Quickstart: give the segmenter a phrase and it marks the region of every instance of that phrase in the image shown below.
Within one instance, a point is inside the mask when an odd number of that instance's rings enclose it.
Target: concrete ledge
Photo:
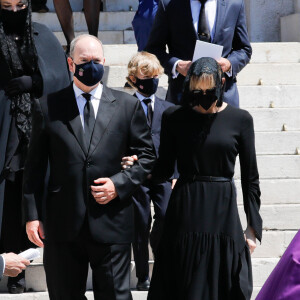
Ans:
[[[263,84],[267,86],[288,85],[300,85],[300,63],[294,63],[289,64],[250,64],[245,67],[239,74],[237,78],[237,84],[244,86],[258,86],[261,79]],[[108,86],[113,87],[120,87],[124,86],[124,79],[127,74],[127,68],[124,64],[123,66],[109,66],[109,76],[107,82]],[[168,83],[167,76],[163,75],[160,80],[160,86],[167,87]]]
[[[286,204],[284,205],[291,204],[300,204],[300,179],[260,179],[261,197],[262,205]],[[243,199],[241,185],[240,180],[236,180],[237,194],[238,204],[242,204]]]
[[[300,218],[298,217],[300,213],[300,204],[294,205],[262,205],[260,211],[261,216],[263,220],[263,230],[272,230],[295,231],[300,228]],[[243,206],[239,206],[239,212],[241,221],[244,229],[245,228],[247,224]]]
[[[258,156],[257,159],[258,168],[260,176],[260,179],[300,179],[300,155],[268,155],[264,156]],[[240,169],[239,158],[236,162],[235,173],[235,179],[240,179]],[[283,189],[282,192],[283,198],[285,193]]]
[[[133,19],[135,12],[131,12],[127,11],[128,12],[101,12],[100,16],[99,29],[104,31],[109,30],[109,31],[116,30],[124,30],[131,29],[132,27],[131,23]],[[43,14],[37,13],[33,13],[32,16],[33,21],[41,23],[46,25],[50,30],[55,31],[61,31],[61,27],[57,17],[56,13],[55,12]],[[83,31],[87,32],[87,27],[85,18],[83,12],[73,12],[74,23],[74,27],[75,31]]]
[[[296,108],[292,109],[288,108],[249,108],[248,111],[253,117],[254,121],[254,125],[255,131],[277,132],[283,130],[284,123],[286,132],[299,131],[300,127],[300,108]]]
[[[281,41],[286,42],[300,42],[300,30],[299,32],[300,24],[300,13],[296,13],[298,14],[294,14],[283,17],[280,18],[281,28]]]
[[[251,43],[253,51],[250,64],[251,63],[296,63],[300,62],[300,43],[291,42],[289,43]]]

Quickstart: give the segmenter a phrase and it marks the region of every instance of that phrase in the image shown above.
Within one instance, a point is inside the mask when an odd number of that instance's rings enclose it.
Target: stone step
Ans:
[[[282,130],[291,132],[294,131],[299,131],[300,127],[300,108],[269,108],[271,109],[265,108],[249,108],[248,111],[253,117],[254,121],[254,125],[255,131],[275,132],[282,131]]]
[[[258,155],[277,154],[283,154],[294,155],[298,148],[300,152],[300,131],[295,131],[291,132],[287,131],[282,131],[280,132],[257,132],[255,136],[256,142],[256,151]]]
[[[110,31],[117,30],[124,30],[131,29],[132,27],[131,23],[133,19],[135,12],[133,11],[127,11],[125,12],[101,12],[99,26],[99,30]],[[51,12],[43,14],[39,13],[33,13],[32,16],[33,21],[45,24],[49,29],[55,32],[61,31],[61,27],[56,14],[57,13]],[[75,31],[83,31],[87,32],[87,27],[85,19],[83,12],[73,12],[74,23],[74,27]]]
[[[42,264],[38,265],[32,265],[26,269],[26,285],[29,293],[26,293],[22,295],[19,295],[20,299],[40,299],[34,297],[39,295],[31,292],[46,292],[47,290],[44,268]],[[254,283],[254,287],[261,287],[264,283],[273,269],[276,265],[279,259],[277,258],[252,258],[252,266]],[[131,286],[134,290],[137,281],[135,277],[135,269],[134,262],[132,262],[131,275]],[[8,293],[6,287],[7,281],[7,277],[3,277],[5,278],[1,281],[0,288],[1,293]],[[92,290],[92,285],[91,270],[87,281],[87,291]],[[9,295],[5,295],[6,298],[0,293],[0,299],[14,299],[18,299],[18,298],[9,298]],[[150,277],[152,273],[153,261],[149,261],[150,271]],[[133,294],[136,294],[136,297],[139,295],[144,295],[137,292],[133,291]],[[47,293],[43,293],[43,297],[47,297]],[[49,299],[47,298],[40,298],[43,299]],[[139,299],[139,298],[134,298],[134,299]]]
[[[19,294],[14,295],[10,294],[1,294],[0,292],[0,299],[3,300],[49,300],[49,297],[47,292],[29,292],[31,293],[26,293],[18,295]],[[132,294],[133,300],[146,300],[147,298],[147,292],[132,291]],[[85,295],[88,300],[94,300],[93,292],[91,291],[87,291]]]
[[[257,156],[257,161],[259,173],[260,175],[260,179],[300,179],[300,155],[266,155],[262,156]],[[237,158],[235,170],[235,178],[240,180],[240,170],[239,159]]]
[[[252,108],[293,108],[300,107],[300,85],[279,85],[275,86],[238,86],[239,93],[240,97],[240,107],[245,109]],[[159,87],[157,92],[157,96],[163,99],[165,99],[167,91],[167,87]],[[135,90],[121,87],[119,88],[114,87],[114,89],[124,91],[130,94],[134,94]]]
[[[238,84],[243,85],[257,85],[260,83],[263,85],[300,85],[300,63],[274,63],[272,64],[264,63],[261,64],[249,64],[239,73],[237,78]]]
[[[251,64],[264,63],[280,63],[300,63],[300,43],[252,43],[253,51],[252,59],[251,60]],[[137,47],[134,40],[134,45],[121,45],[124,43],[122,42],[118,45],[107,45],[105,48],[105,56],[107,65],[117,65],[121,66],[123,65],[127,66],[128,62],[133,55],[137,52]],[[60,37],[59,32],[55,32],[61,43],[65,46],[65,40]],[[103,40],[103,36],[99,35],[100,40],[105,44],[109,44]],[[85,32],[77,32],[77,34],[81,34]],[[131,32],[133,36],[133,32],[131,31]]]
[[[263,228],[266,230],[281,230],[294,231],[300,229],[300,220],[299,216],[300,210],[300,204],[290,204],[288,205],[262,205],[260,211],[263,221]],[[239,212],[241,221],[244,229],[245,228],[247,224],[243,206],[239,205]]]
[[[102,43],[106,46],[113,46],[121,44],[135,44],[136,42],[134,35],[134,32],[131,30],[107,30],[105,31],[100,31],[98,32],[98,36]],[[66,40],[64,36],[63,32],[54,32],[54,34],[62,45],[66,45]],[[81,32],[75,32],[75,36],[76,36],[88,33],[83,31]],[[122,54],[119,49],[119,55],[120,53],[122,58]],[[113,57],[109,56],[110,58],[114,59]]]
[[[133,11],[137,10],[138,6],[138,1],[134,0],[125,0],[127,1],[121,0],[103,0],[103,10],[106,11]],[[81,12],[81,11],[83,7],[83,0],[77,1],[79,0],[72,0],[68,1],[70,2],[72,9],[75,12]],[[55,11],[54,7],[53,0],[47,0],[47,5],[50,11],[53,12]]]
[[[283,204],[300,204],[300,179],[260,179],[261,199],[262,204],[266,205]],[[236,180],[237,194],[238,204],[242,204],[243,199],[241,185],[240,180]]]
[[[240,86],[257,86],[261,80],[265,86],[290,85],[300,85],[300,63],[288,64],[267,64],[263,64],[250,64],[245,67],[239,74],[237,80],[237,84]],[[125,82],[125,78],[127,75],[127,66],[106,66],[106,73],[104,82],[111,87],[123,87]],[[164,87],[168,87],[168,80],[165,74],[160,78],[160,86]]]
[[[280,43],[250,43],[253,49],[253,53],[251,59],[251,64],[254,63],[300,63],[300,43],[293,42],[289,43]]]
[[[1,294],[0,295],[1,300],[29,300],[49,300],[48,293],[44,292],[39,292],[35,293],[26,293],[22,295]],[[132,291],[133,300],[147,300],[147,292],[142,292]],[[260,289],[260,288],[255,287],[253,290],[253,294],[252,295],[251,300],[255,299]],[[88,300],[92,300],[94,299],[93,295],[94,294],[90,291],[85,294]]]

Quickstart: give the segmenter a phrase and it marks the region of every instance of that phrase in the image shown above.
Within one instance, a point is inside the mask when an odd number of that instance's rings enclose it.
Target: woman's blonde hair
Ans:
[[[200,89],[199,86],[204,85],[208,88],[206,89],[211,89],[215,87],[216,85],[214,76],[215,75],[211,74],[204,73],[199,77],[195,75],[192,75],[190,80],[189,87],[190,90],[196,90]]]
[[[164,70],[156,56],[150,53],[145,51],[141,51],[141,52],[136,53],[131,59],[128,64],[128,75],[126,78],[128,82],[131,86],[135,87],[129,76],[135,76],[135,77],[140,73],[145,76],[153,76],[153,74],[157,75],[159,76],[163,74]]]

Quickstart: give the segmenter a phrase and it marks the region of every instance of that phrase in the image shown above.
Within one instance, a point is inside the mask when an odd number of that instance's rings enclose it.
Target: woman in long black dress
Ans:
[[[164,113],[162,121],[161,140],[158,163],[153,171],[153,180],[160,181],[166,180],[173,173],[175,159],[177,161],[180,177],[173,191],[167,211],[163,236],[155,262],[148,300],[249,300],[252,292],[252,276],[250,252],[256,247],[256,237],[260,242],[262,233],[262,221],[259,214],[260,200],[259,177],[257,168],[252,117],[247,111],[235,108],[222,102],[224,78],[222,72],[216,61],[210,58],[203,58],[192,64],[184,84],[183,101],[184,105],[170,108]],[[236,191],[233,179],[237,155],[239,155],[245,212],[247,217],[248,226],[244,234],[239,218],[236,199]]]
[[[65,55],[61,46],[53,34],[46,26],[36,23],[31,23],[30,3],[26,0],[0,0],[0,125],[0,231],[1,235],[0,244],[0,253],[11,251],[17,253],[31,246],[28,240],[22,220],[22,181],[23,171],[31,129],[31,113],[34,99],[63,88],[70,84],[69,74]],[[24,271],[19,276],[8,280],[8,288],[11,293],[23,293],[25,285]]]

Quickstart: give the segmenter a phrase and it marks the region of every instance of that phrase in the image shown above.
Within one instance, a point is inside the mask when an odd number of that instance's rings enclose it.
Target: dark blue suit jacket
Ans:
[[[169,87],[167,95],[167,100],[179,105],[184,78],[181,74],[175,79],[172,78],[172,70],[174,63],[178,60],[192,60],[196,41],[198,37],[193,24],[190,4],[190,0],[161,0],[159,6],[157,13],[147,45],[146,50],[156,55],[165,69],[166,74],[169,76]],[[245,14],[244,0],[217,0],[217,9],[213,40],[212,43],[224,46],[222,57],[228,58],[232,65],[232,77],[226,77],[225,101],[235,106],[239,106],[239,99],[236,84],[236,76],[247,64],[250,61],[252,50],[248,37]],[[165,50],[168,45],[169,53]]]
[[[160,140],[161,124],[162,116],[164,111],[171,106],[173,106],[173,104],[167,101],[161,99],[156,96],[155,97],[154,107],[153,116],[151,129],[151,133],[152,139],[157,157],[158,157],[159,153]],[[172,177],[172,179],[174,178],[178,178],[179,176],[176,165],[175,167],[175,171]],[[136,97],[135,93],[134,96]]]

